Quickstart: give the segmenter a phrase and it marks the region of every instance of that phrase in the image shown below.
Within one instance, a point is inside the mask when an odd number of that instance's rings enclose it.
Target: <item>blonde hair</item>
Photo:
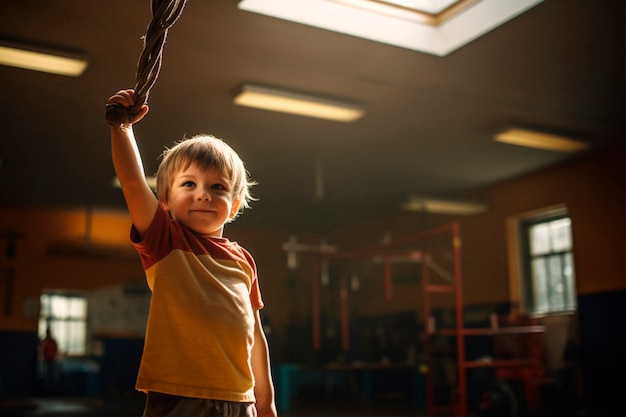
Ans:
[[[199,135],[189,138],[185,138],[177,143],[171,148],[165,150],[161,156],[162,160],[157,171],[157,199],[162,202],[168,201],[170,191],[176,174],[186,169],[193,164],[202,170],[215,169],[227,177],[230,184],[233,200],[240,201],[239,213],[245,208],[250,208],[249,202],[256,200],[251,193],[249,189],[257,183],[251,180],[242,160],[232,148],[221,139],[208,135]]]

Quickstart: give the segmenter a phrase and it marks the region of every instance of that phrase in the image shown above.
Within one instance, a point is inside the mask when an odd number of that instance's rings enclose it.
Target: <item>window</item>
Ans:
[[[565,208],[524,219],[520,221],[522,289],[526,312],[532,315],[563,312],[570,312],[576,310],[576,298],[574,266],[572,253],[573,249],[571,227],[571,221]]]
[[[67,356],[84,355],[86,351],[87,327],[87,301],[84,296],[74,294],[70,295],[55,293],[45,293],[41,295],[41,309],[39,323],[39,334],[42,339],[46,333],[46,329],[50,329],[52,335],[58,343],[59,350],[62,354]]]

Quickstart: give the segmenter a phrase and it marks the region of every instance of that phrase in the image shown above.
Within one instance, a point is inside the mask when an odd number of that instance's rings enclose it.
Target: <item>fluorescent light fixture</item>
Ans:
[[[356,120],[360,118],[364,115],[364,108],[354,103],[346,102],[328,98],[279,89],[274,87],[262,86],[251,84],[244,84],[234,99],[234,103],[238,105],[273,111],[331,120],[348,123]]]
[[[517,127],[513,127],[495,135],[494,140],[498,142],[533,148],[552,151],[563,152],[576,152],[588,148],[588,144],[579,140],[561,135],[533,130]]]
[[[49,50],[2,40],[0,43],[0,64],[3,65],[38,71],[61,75],[78,77],[83,73],[88,64],[87,58],[82,55],[63,51]]]
[[[412,196],[402,205],[402,209],[409,211],[427,212],[432,213],[454,215],[472,215],[484,213],[488,210],[487,204],[481,202],[460,200],[456,200],[442,199],[427,197]]]

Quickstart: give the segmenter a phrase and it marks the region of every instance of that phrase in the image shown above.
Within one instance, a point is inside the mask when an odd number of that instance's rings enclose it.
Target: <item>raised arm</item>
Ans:
[[[131,219],[141,238],[144,236],[155,214],[158,204],[157,199],[146,180],[140,153],[134,135],[132,125],[142,119],[148,111],[148,106],[144,105],[130,123],[110,124],[111,130],[111,149],[114,168],[122,189]],[[108,99],[108,103],[116,103],[125,107],[133,106],[133,90],[129,89],[120,91]]]

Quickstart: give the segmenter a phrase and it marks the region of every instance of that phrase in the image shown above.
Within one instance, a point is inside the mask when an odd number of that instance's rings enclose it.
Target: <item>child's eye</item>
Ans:
[[[182,187],[191,187],[195,186],[195,183],[192,181],[186,181],[181,184]]]
[[[211,186],[212,189],[223,190],[227,190],[227,189],[223,184],[217,183]]]

